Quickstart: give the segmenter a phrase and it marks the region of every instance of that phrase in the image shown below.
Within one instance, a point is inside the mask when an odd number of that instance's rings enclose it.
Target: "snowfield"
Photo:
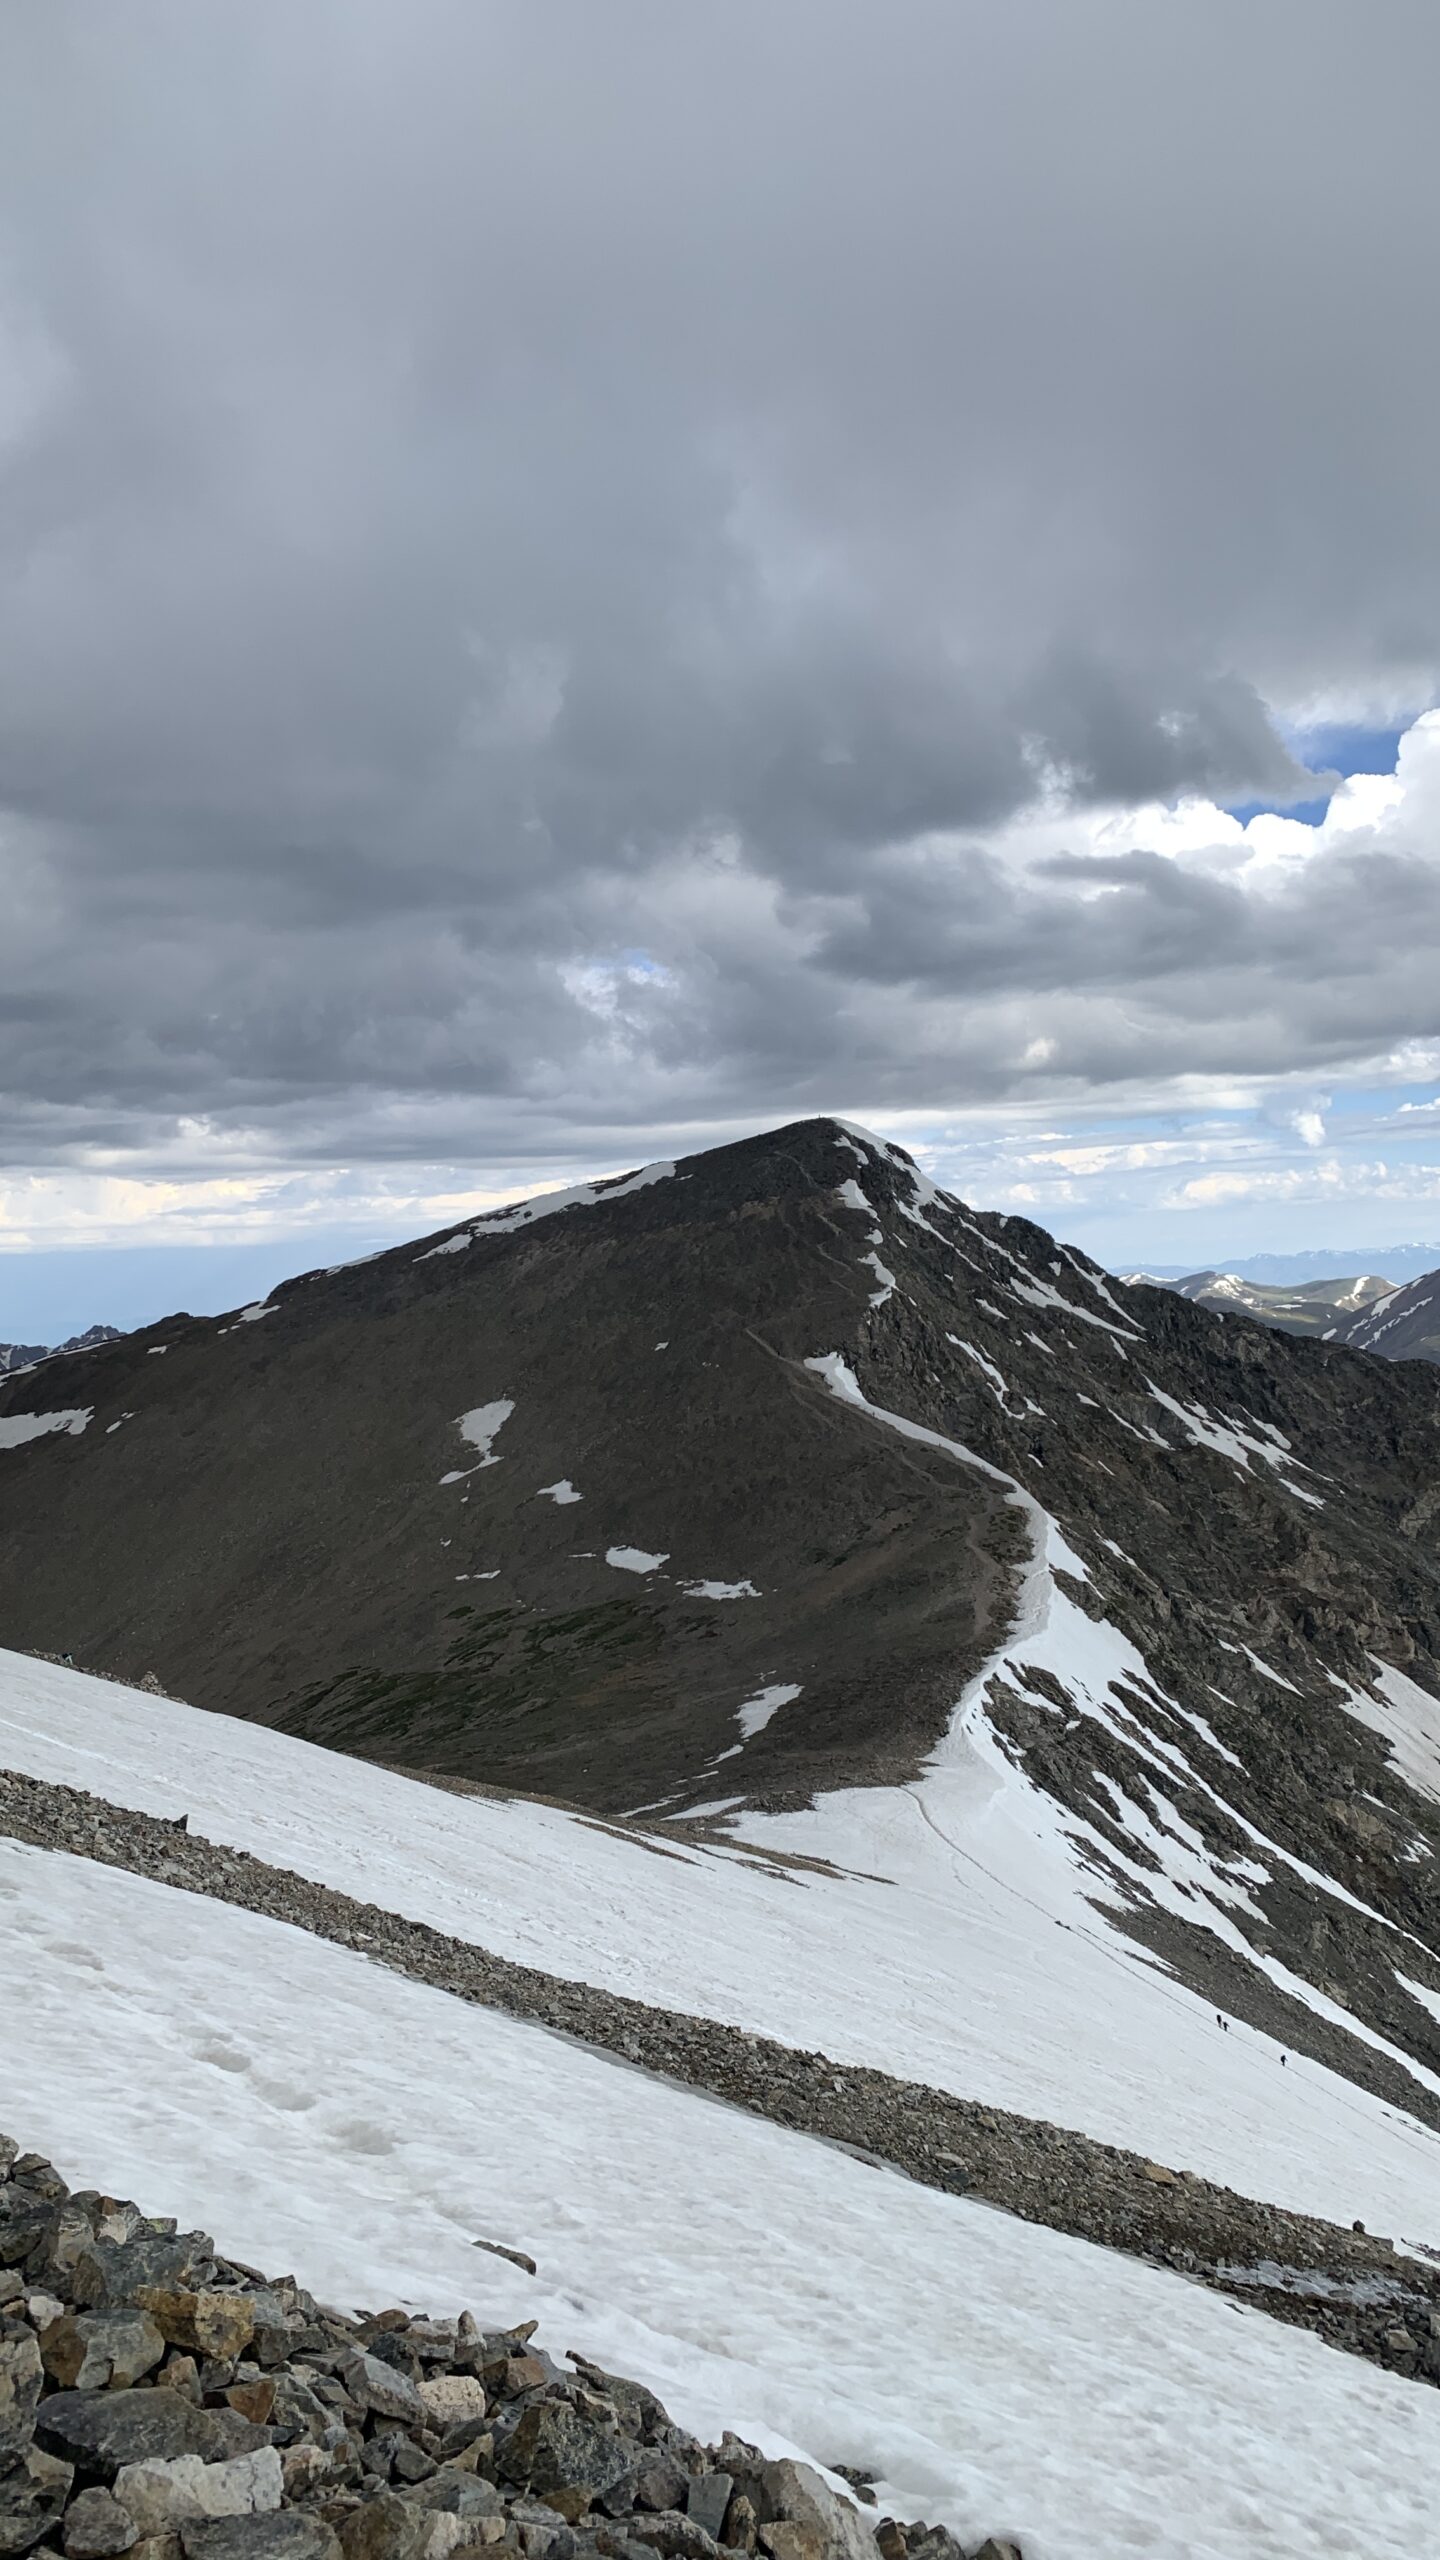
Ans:
[[[15,2130],[78,2183],[98,2183],[213,2230],[223,2248],[279,2273],[283,2263],[327,2300],[474,2310],[489,2323],[536,2317],[553,2352],[571,2346],[653,2385],[683,2424],[713,2441],[727,2424],[770,2450],[874,2469],[882,2505],[943,2520],[969,2541],[1008,2531],[1039,2560],[1415,2560],[1440,2502],[1440,2399],[1180,2279],[925,2188],[546,2033],[415,1984],[297,1930],[90,1863],[0,1840],[0,1910],[10,2031],[26,2065]],[[473,2247],[478,2238],[526,2249],[538,2262],[535,2281]]]
[[[659,1857],[635,1834],[578,1820],[551,1805],[456,1796],[277,1734],[25,1657],[0,1653],[0,1763],[171,1818],[184,1811],[198,1832],[514,1959],[1073,2127],[1288,2207],[1419,2242],[1440,2243],[1440,2136],[1352,2084],[1237,2022],[1223,2034],[1211,2009],[1106,1924],[1087,1896],[1097,1888],[1051,1806],[1007,1761],[974,1699],[917,1787],[837,1794],[806,1815],[739,1818],[740,1838]],[[1080,1633],[1048,1621],[1043,1641],[1065,1648],[1067,1677],[1099,1689],[1107,1658],[1083,1659],[1082,1640],[1101,1648],[1105,1633],[1076,1610]],[[840,1874],[783,1872],[748,1853],[751,1842],[833,1859]],[[1396,1931],[1396,1972],[1405,1973],[1406,1940]]]

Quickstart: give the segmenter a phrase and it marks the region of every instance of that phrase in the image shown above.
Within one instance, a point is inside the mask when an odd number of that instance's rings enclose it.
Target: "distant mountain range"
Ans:
[[[1380,1246],[1370,1245],[1292,1253],[1263,1253],[1224,1263],[1225,1275],[1265,1286],[1298,1286],[1365,1273],[1384,1273],[1395,1286],[1426,1275],[1440,1266],[1440,1240]],[[1167,1285],[1198,1275],[1195,1264],[1147,1262],[1138,1275]]]
[[[0,1374],[25,1369],[40,1361],[65,1354],[80,1352],[121,1339],[119,1328],[97,1325],[57,1346],[10,1344],[0,1343]]]
[[[1376,1303],[1396,1294],[1393,1280],[1373,1274],[1339,1276],[1287,1285],[1268,1285],[1242,1276],[1238,1271],[1203,1270],[1163,1283],[1181,1296],[1221,1314],[1238,1313],[1287,1332],[1332,1339],[1354,1339],[1347,1327]],[[1133,1282],[1154,1275],[1134,1275]]]

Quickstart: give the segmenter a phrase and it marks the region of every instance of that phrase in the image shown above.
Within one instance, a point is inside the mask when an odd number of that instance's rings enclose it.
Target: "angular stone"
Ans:
[[[77,2391],[55,2393],[43,2401],[37,2414],[37,2431],[47,2447],[74,2461],[84,2470],[111,2475],[122,2466],[192,2455],[202,2460],[219,2458],[230,2449],[214,2413],[203,2411],[175,2391],[143,2387],[97,2394]]]
[[[213,2243],[202,2231],[180,2235],[149,2227],[120,2242],[94,2238],[76,2255],[70,2291],[77,2308],[118,2307],[139,2302],[142,2289],[204,2289],[214,2268]]]
[[[16,2269],[39,2259],[58,2218],[56,2208],[43,2200],[11,2185],[0,2187],[0,2266]]]
[[[748,2555],[755,2553],[758,2537],[757,2522],[752,2502],[744,2492],[738,2489],[732,2499],[726,2522],[726,2547]]]
[[[27,2552],[49,2531],[61,2513],[73,2480],[73,2467],[32,2444],[19,2461],[0,2472],[0,2554],[9,2556]]]
[[[63,2301],[50,2292],[38,2289],[30,2292],[25,2299],[25,2314],[35,2331],[40,2332],[63,2316],[65,2309]]]
[[[853,2504],[837,2495],[812,2467],[792,2460],[766,2461],[748,2476],[734,2459],[734,2438],[726,2440],[737,2482],[747,2493],[759,2519],[761,2540],[773,2551],[774,2560],[808,2560],[808,2554],[787,2540],[783,2551],[776,2550],[767,2530],[780,2522],[804,2527],[828,2560],[875,2560],[875,2539]]]
[[[454,2425],[473,2419],[483,2420],[487,2412],[487,2395],[481,2380],[470,2374],[443,2374],[425,2378],[417,2387],[431,2423],[443,2431]]]
[[[339,2525],[339,2536],[345,2560],[418,2560],[428,2519],[390,2492],[383,2490],[350,2512]]]
[[[135,2289],[134,2299],[153,2317],[168,2343],[196,2355],[216,2359],[232,2359],[242,2353],[254,2336],[255,2320],[249,2296],[241,2294],[142,2284]]]
[[[339,2373],[346,2390],[361,2408],[408,2425],[425,2425],[428,2412],[418,2386],[407,2376],[373,2354],[361,2352],[345,2359]]]
[[[168,2461],[143,2461],[121,2468],[115,2483],[115,2496],[143,2534],[173,2530],[190,2520],[206,2517],[232,2517],[278,2510],[284,2486],[279,2453],[271,2446],[224,2461],[207,2463],[190,2454]]]
[[[248,2420],[258,2425],[268,2425],[275,2404],[276,2384],[272,2375],[264,2375],[253,2382],[233,2382],[226,2391],[227,2403]]]
[[[0,2268],[0,2308],[5,2308],[21,2300],[25,2292],[24,2278],[15,2268]]]
[[[631,2537],[663,2555],[663,2560],[717,2560],[718,2547],[714,2539],[690,2515],[669,2511],[650,2515],[639,2515],[629,2521],[627,2529]],[[780,2528],[789,2531],[797,2528]]]
[[[690,2475],[678,2460],[650,2452],[641,2452],[637,2469],[630,2477],[605,2494],[601,2501],[610,2513],[618,2515],[632,2506],[652,2513],[681,2508],[687,2497]]]
[[[685,2498],[685,2511],[714,2541],[719,2542],[734,2486],[733,2476],[725,2471],[718,2469],[690,2476]]]
[[[333,2530],[322,2516],[277,2512],[184,2523],[180,2531],[185,2560],[340,2560],[340,2544]]]
[[[771,2560],[825,2560],[826,2544],[821,2530],[816,2523],[777,2519],[759,2525],[759,2540],[762,2548],[771,2555]]]
[[[450,2466],[441,2466],[424,2481],[403,2491],[403,2503],[415,2512],[455,2514],[465,2519],[502,2513],[505,2507],[502,2495],[493,2482]]]
[[[114,2560],[131,2549],[137,2539],[137,2528],[127,2511],[108,2490],[94,2486],[77,2496],[65,2512],[63,2541],[67,2560]]]
[[[41,2349],[34,2332],[25,2322],[0,2317],[0,2463],[16,2458],[30,2442],[43,2380]]]
[[[394,2438],[391,2460],[393,2476],[405,2484],[414,2485],[425,2481],[433,2476],[437,2468],[434,2458],[409,2438],[402,2435]]]
[[[555,2491],[584,2490],[586,2505],[629,2473],[635,2466],[635,2448],[631,2443],[582,2419],[562,2401],[532,2403],[523,2414],[499,2456],[505,2475],[553,2505]]]
[[[269,2287],[259,2287],[247,2295],[254,2324],[251,2352],[260,2365],[267,2368],[284,2364],[291,2350],[291,2333],[283,2304],[277,2292]]]
[[[125,2309],[61,2316],[41,2333],[40,2350],[47,2376],[63,2389],[93,2390],[130,2387],[162,2360],[166,2341],[152,2319],[141,2310]]]
[[[973,2556],[973,2560],[1023,2560],[1023,2555],[1019,2545],[1010,2540],[990,2537]]]
[[[310,2497],[331,2476],[331,2458],[320,2446],[307,2442],[295,2445],[286,2451],[282,2458],[284,2496],[287,2501],[298,2502]]]

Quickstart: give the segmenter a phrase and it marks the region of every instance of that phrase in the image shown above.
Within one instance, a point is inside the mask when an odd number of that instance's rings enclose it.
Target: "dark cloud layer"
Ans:
[[[1412,0],[1159,11],[1141,0],[670,5],[670,0],[307,0],[131,0],[124,9],[0,0],[0,1135],[9,1158],[146,1142],[181,1115],[268,1129],[282,1153],[505,1146],[505,1132],[765,1114],[862,1090],[898,1106],[1007,1092],[1052,1061],[1072,1080],[1301,1066],[1440,1031],[1434,838],[1340,849],[1274,891],[1133,852],[1105,867],[1020,869],[998,833],[1042,791],[1076,811],[1197,791],[1222,800],[1309,794],[1266,711],[1327,689],[1380,695],[1440,665],[1435,93],[1440,27]]]

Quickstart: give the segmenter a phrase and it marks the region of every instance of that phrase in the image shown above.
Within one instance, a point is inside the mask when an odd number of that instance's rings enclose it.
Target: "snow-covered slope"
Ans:
[[[702,2436],[731,2426],[768,2449],[874,2470],[886,2505],[940,2517],[970,2542],[1000,2529],[1017,2535],[1031,2560],[1414,2560],[1440,2497],[1440,2400],[1179,2279],[906,2181],[485,2010],[473,2009],[283,1926],[92,1865],[0,1842],[0,1906],[11,2033],[26,2057],[20,2127],[77,2180],[158,2197],[251,2261],[286,2257],[322,2298],[480,2309],[494,2323],[538,2316],[545,2336],[647,2381]],[[474,2250],[477,2237],[526,2250],[540,2267],[535,2281]]]
[[[1408,2114],[1239,2021],[1222,2029],[1214,2007],[1111,1928],[1089,1898],[1099,1885],[1055,1808],[999,1749],[978,1698],[967,1701],[946,1746],[913,1788],[845,1791],[805,1814],[738,1819],[729,1838],[664,1842],[539,1804],[454,1795],[270,1732],[19,1657],[0,1655],[0,1763],[172,1819],[182,1813],[207,1836],[524,1962],[1073,2127],[1293,2209],[1440,2247],[1440,2136]],[[1065,1655],[1065,1622],[1038,1624],[1016,1646],[1100,1683],[1090,1622],[1075,1611],[1086,1650]],[[1175,1839],[1176,1889],[1204,1890],[1215,1926],[1226,1925],[1219,1881]],[[788,1869],[746,1854],[748,1844],[831,1861],[836,1873]],[[1424,1962],[1395,1932],[1397,1975]]]

